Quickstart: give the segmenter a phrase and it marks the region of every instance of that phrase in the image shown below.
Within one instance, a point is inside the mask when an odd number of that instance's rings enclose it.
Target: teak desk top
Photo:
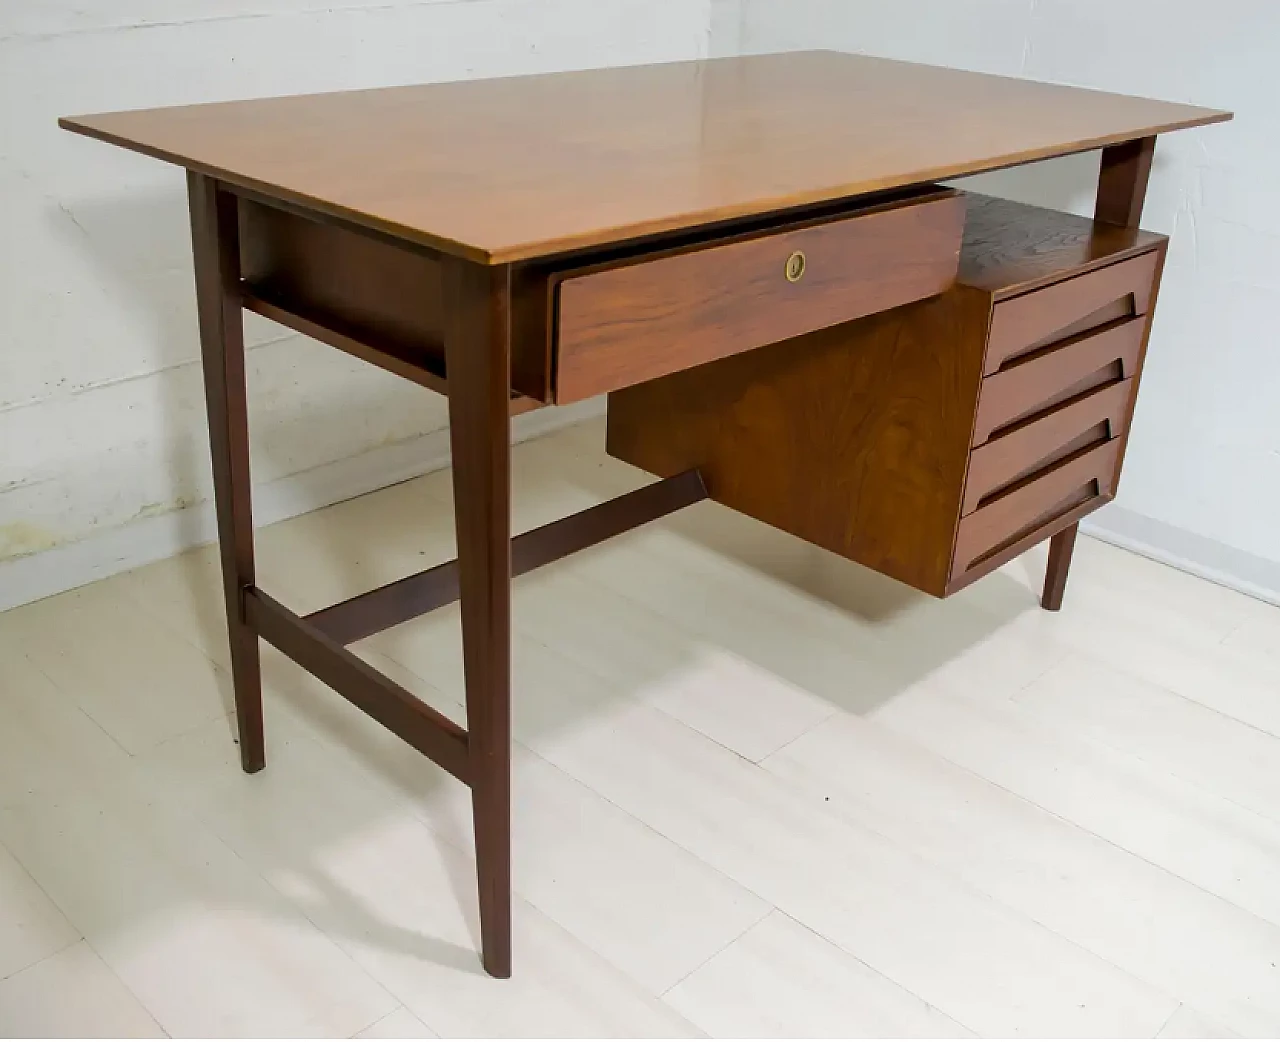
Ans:
[[[795,53],[279,98],[65,118],[63,126],[273,197],[481,263],[505,263],[818,202],[969,174],[1230,119],[1224,111],[834,52]]]

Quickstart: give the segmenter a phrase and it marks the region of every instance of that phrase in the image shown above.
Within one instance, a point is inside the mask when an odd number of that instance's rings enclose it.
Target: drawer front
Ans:
[[[993,554],[1037,528],[1089,501],[1112,494],[1118,456],[1123,438],[1114,439],[1068,457],[1034,478],[1018,484],[962,519],[959,526],[952,566],[953,578],[971,569],[983,558]]]
[[[1159,255],[1155,250],[1138,257],[1111,265],[998,303],[994,306],[984,369],[984,375],[991,375],[1012,359],[1059,339],[1082,331],[1082,324],[1100,325],[1117,318],[1145,315],[1149,309]]]
[[[1134,390],[1134,381],[1130,379],[1078,396],[1020,424],[971,452],[961,515],[971,514],[984,499],[993,496],[1003,489],[1093,444],[1107,441],[1122,434]]]
[[[988,377],[982,383],[972,442],[975,446],[987,441],[994,432],[1052,405],[1100,385],[1135,376],[1147,319],[1142,316],[1107,326],[1102,331],[1074,338],[1026,356],[1002,371]]]
[[[882,311],[943,292],[955,281],[966,206],[957,194],[892,204],[811,226],[763,234],[750,238],[565,278],[559,285],[555,343],[555,399],[562,404],[636,384],[744,351]],[[803,256],[803,270],[792,257]]]

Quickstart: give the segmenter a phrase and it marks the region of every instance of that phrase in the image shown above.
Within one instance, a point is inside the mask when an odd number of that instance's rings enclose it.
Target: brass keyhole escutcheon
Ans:
[[[806,270],[806,257],[802,251],[795,251],[788,257],[785,267],[785,278],[793,284],[801,280]]]

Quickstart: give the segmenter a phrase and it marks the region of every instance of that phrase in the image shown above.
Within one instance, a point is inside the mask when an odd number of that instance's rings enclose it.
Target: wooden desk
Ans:
[[[510,975],[509,720],[510,578],[708,496],[939,596],[955,591],[1041,539],[1052,538],[1044,607],[1060,606],[1078,519],[1114,495],[1164,257],[1164,238],[1137,230],[1157,133],[1228,120],[1226,112],[835,53],[811,52],[64,118],[62,126],[187,168],[204,371],[242,763],[250,773],[265,766],[257,638],[264,638],[472,788],[484,967],[495,976]],[[303,618],[255,585],[241,308],[248,308],[449,397],[459,559]],[[514,412],[610,392],[608,450],[663,477],[655,485],[513,539],[509,529],[509,418]],[[468,728],[449,722],[349,652],[345,645],[461,597]],[[1102,148],[1095,221],[940,189],[935,180]]]

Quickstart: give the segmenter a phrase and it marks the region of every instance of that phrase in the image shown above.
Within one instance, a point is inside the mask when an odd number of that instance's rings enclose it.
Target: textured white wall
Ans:
[[[1275,203],[1276,171],[1280,162],[1280,2],[1266,0],[986,0],[718,0],[712,51],[726,53],[824,47],[1196,103],[1235,110],[1234,123],[1160,138],[1143,224],[1174,236],[1118,501],[1086,523],[1101,535],[1280,602],[1280,259],[1280,210]],[[1010,197],[1090,214],[1097,167],[1096,153],[971,179],[969,185]]]
[[[1279,153],[1280,5],[1271,0],[1222,0],[1211,7],[1182,0],[896,0],[340,0],[129,0],[95,7],[72,0],[10,0],[0,5],[0,608],[209,538],[208,480],[182,180],[177,170],[57,131],[55,117],[74,112],[807,47],[829,47],[1230,107],[1239,114],[1232,125],[1162,138],[1144,223],[1175,236],[1121,497],[1093,521],[1111,537],[1280,600],[1280,348],[1270,299],[1280,287],[1280,226],[1269,183]],[[317,506],[444,461],[442,400],[248,316],[259,518],[265,520]],[[997,194],[1088,212],[1097,157],[1079,157],[977,179]]]
[[[209,480],[182,171],[56,129],[59,114],[701,57],[708,51],[711,0],[123,0],[101,5],[71,0],[4,0],[0,5],[0,607],[78,583],[208,537]],[[248,315],[255,481],[262,520],[320,505],[443,462],[444,400]]]

